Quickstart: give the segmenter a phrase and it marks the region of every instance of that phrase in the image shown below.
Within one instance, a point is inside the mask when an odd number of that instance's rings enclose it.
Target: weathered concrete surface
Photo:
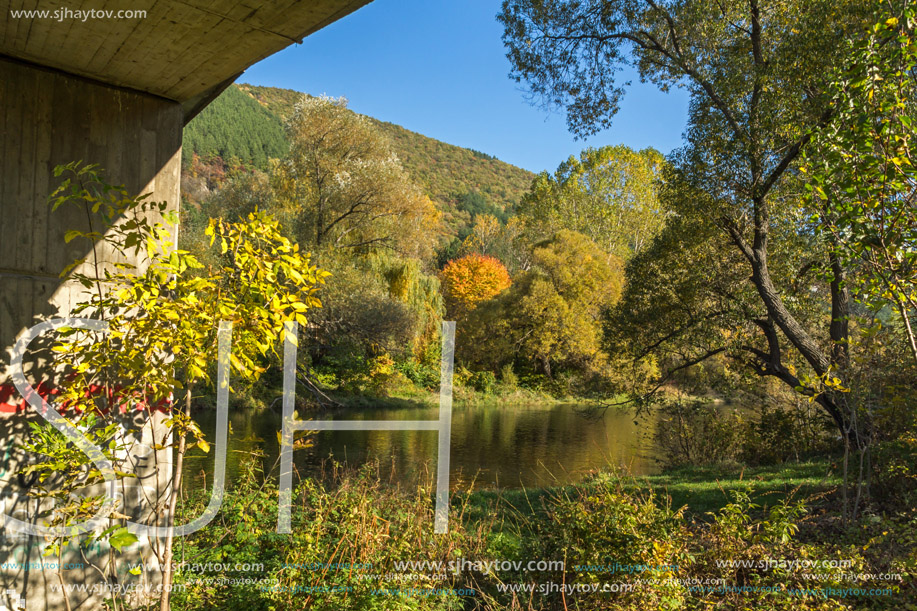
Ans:
[[[101,164],[110,182],[124,184],[132,194],[149,193],[155,201],[167,201],[171,210],[177,210],[179,201],[181,133],[183,114],[180,103],[97,83],[0,58],[0,220],[0,345],[8,349],[22,331],[46,318],[64,314],[85,294],[83,287],[71,281],[61,281],[59,273],[75,259],[87,256],[87,243],[76,240],[66,245],[63,234],[71,228],[100,230],[101,219],[75,207],[63,206],[52,213],[47,198],[60,179],[53,178],[54,166],[76,160]],[[8,381],[9,351],[4,350],[0,372],[0,412],[13,412],[0,415],[0,439],[3,455],[0,459],[0,503],[7,514],[22,518],[35,515],[34,500],[28,501],[26,482],[16,474],[19,463],[26,455],[16,447],[31,415]],[[62,609],[62,595],[52,590],[58,585],[55,569],[39,568],[57,560],[41,557],[42,539],[7,533],[0,541],[0,559],[9,566],[0,572],[0,591],[13,590],[28,601],[28,609]],[[67,583],[99,583],[100,576],[75,549],[64,555],[64,562],[85,565],[64,571]],[[164,498],[169,469],[157,473],[147,467],[137,484],[151,489],[148,497]],[[30,383],[37,384],[48,370],[40,352],[28,359]],[[93,608],[100,599],[81,592],[69,595],[73,608]],[[138,495],[126,490],[131,510],[148,516],[150,504],[146,500],[136,503]],[[88,550],[88,557],[104,568],[108,561],[107,549]],[[118,259],[114,253],[98,249],[103,267]],[[0,603],[12,608],[13,598],[3,594]],[[81,271],[93,275],[94,267],[88,262]],[[160,462],[170,462],[169,452],[161,451]]]
[[[171,0],[136,0],[120,3],[65,4],[50,0],[0,2],[0,7],[9,8],[0,17],[0,53],[107,83],[149,93],[184,103],[189,113],[207,99],[210,93],[254,63],[296,42],[366,4],[369,0]],[[66,6],[116,11],[126,9],[145,12],[145,16],[90,18],[62,13]],[[50,11],[45,18],[18,14],[21,9]]]
[[[101,228],[101,219],[70,205],[51,212],[47,196],[61,181],[53,177],[54,166],[78,160],[102,165],[110,182],[123,184],[134,194],[151,193],[151,200],[169,202],[171,210],[177,210],[179,201],[182,113],[179,103],[114,88],[0,58],[0,224],[0,344],[4,349],[0,374],[0,383],[5,383],[5,367],[10,363],[7,350],[21,331],[46,317],[69,311],[70,306],[82,293],[82,286],[59,280],[60,272],[73,261],[88,254],[85,240],[64,241],[65,232],[71,229],[89,230]],[[106,262],[116,259],[112,253],[101,251],[101,259]],[[88,262],[81,271],[93,273]]]

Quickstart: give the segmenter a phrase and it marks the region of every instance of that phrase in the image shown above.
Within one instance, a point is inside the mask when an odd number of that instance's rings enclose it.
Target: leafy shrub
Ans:
[[[782,499],[762,514],[761,507],[752,502],[748,491],[733,491],[733,500],[714,515],[711,524],[694,525],[694,563],[690,574],[697,583],[719,583],[723,588],[695,589],[692,593],[692,607],[740,609],[746,611],[813,609],[847,609],[842,601],[817,594],[825,586],[842,586],[843,580],[829,581],[811,579],[806,573],[811,571],[823,576],[838,575],[844,572],[855,572],[857,568],[832,568],[826,565],[815,570],[785,564],[786,559],[813,559],[817,561],[860,561],[849,550],[840,555],[823,547],[800,545],[793,540],[799,529],[799,521],[806,513],[805,503]]]
[[[619,591],[578,592],[573,596],[552,595],[536,609],[640,610],[649,609],[731,609],[749,611],[846,609],[851,601],[816,594],[823,587],[844,588],[844,574],[862,570],[865,563],[855,548],[833,548],[827,545],[803,545],[795,541],[801,519],[806,515],[805,504],[784,499],[765,510],[751,502],[748,492],[735,492],[733,501],[711,516],[712,521],[686,521],[683,508],[673,511],[665,497],[657,497],[650,491],[633,492],[625,480],[606,474],[600,474],[564,493],[550,498],[546,504],[547,517],[533,527],[533,537],[538,543],[530,552],[533,557],[566,559],[565,572],[552,574],[549,579],[573,586],[618,583]],[[818,568],[821,579],[813,579],[802,566],[769,566],[766,561],[803,558],[832,561],[843,560],[852,563],[847,568]]]
[[[676,401],[662,406],[660,419],[655,432],[655,440],[664,457],[663,462],[670,466],[696,465],[740,462],[750,465],[775,464],[827,449],[829,429],[822,414],[816,412],[810,413],[763,405],[756,414],[718,407],[701,401]]]
[[[917,433],[904,433],[897,439],[877,444],[873,455],[874,459],[873,492],[877,500],[892,507],[913,509],[917,504]]]
[[[453,382],[454,386],[459,387],[467,386],[473,374],[466,368],[460,365],[455,367],[453,374]]]
[[[501,368],[500,380],[503,386],[509,390],[515,390],[519,385],[519,379],[514,371],[511,363],[508,363]]]
[[[433,535],[432,485],[421,485],[411,492],[383,486],[371,464],[355,472],[336,471],[328,484],[305,479],[295,490],[292,502],[292,534],[284,535],[275,533],[278,493],[270,478],[262,486],[260,469],[251,463],[226,497],[216,522],[181,541],[183,558],[205,571],[179,573],[176,581],[186,588],[174,595],[173,610],[179,611],[202,608],[246,611],[353,610],[462,610],[462,599],[456,595],[406,596],[379,594],[379,590],[415,588],[467,588],[461,577],[445,571],[405,583],[394,577],[396,561],[445,562],[458,557],[475,557],[482,553],[481,539],[466,531],[459,519],[452,518],[448,534]],[[263,564],[263,571],[231,576],[246,578],[227,586],[219,581],[227,575],[207,569],[206,564]],[[189,516],[197,516],[205,504],[203,496],[195,498],[186,511]]]
[[[523,374],[520,378],[520,385],[524,388],[536,391],[541,391],[545,390],[549,383],[549,381],[547,377],[540,373],[532,373],[528,374]]]
[[[828,431],[834,431],[834,426],[821,411],[804,411],[800,409],[786,409],[763,405],[755,416],[746,420],[743,430],[742,451],[741,459],[747,464],[756,465],[781,463],[791,459],[798,459],[803,455],[831,452],[832,444]]]
[[[440,371],[427,363],[419,362],[415,359],[409,359],[395,363],[395,368],[409,380],[417,386],[423,388],[434,390],[438,388],[440,383]]]
[[[724,411],[709,403],[697,401],[674,401],[660,408],[661,416],[654,435],[656,443],[663,455],[663,461],[670,466],[712,464],[735,461],[740,455],[745,423],[740,415],[735,411]]]
[[[556,582],[584,584],[609,581],[608,576],[590,567],[652,567],[652,571],[638,576],[655,578],[661,582],[675,576],[675,566],[684,566],[690,561],[687,551],[687,534],[682,509],[674,511],[667,505],[657,503],[654,494],[637,495],[625,492],[620,479],[601,475],[584,483],[568,494],[563,494],[552,499],[547,522],[538,534],[541,544],[537,557],[565,559],[565,574],[553,576]],[[631,592],[577,594],[576,601],[581,609],[644,608],[649,609],[676,609],[683,604],[686,589],[673,582],[655,587],[635,587]]]
[[[410,380],[395,367],[395,362],[388,354],[376,357],[370,361],[369,379],[366,390],[380,396],[388,396],[392,394],[411,390],[412,384]]]
[[[493,372],[487,371],[479,371],[472,374],[468,381],[468,385],[477,391],[486,394],[492,394],[496,387],[496,378]]]

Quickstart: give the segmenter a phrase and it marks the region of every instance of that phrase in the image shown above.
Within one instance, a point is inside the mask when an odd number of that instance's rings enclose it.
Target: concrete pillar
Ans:
[[[101,165],[109,183],[125,185],[133,194],[150,193],[153,201],[168,201],[172,210],[178,210],[183,113],[179,102],[109,86],[0,56],[0,501],[8,506],[25,497],[16,476],[15,440],[25,427],[28,409],[8,381],[9,349],[23,330],[46,318],[66,314],[83,293],[83,288],[58,278],[61,271],[75,259],[88,255],[87,245],[78,239],[66,245],[63,237],[69,229],[89,230],[89,220],[84,211],[65,206],[52,213],[47,198],[59,182],[53,175],[54,166],[78,160]],[[57,581],[53,572],[25,568],[0,571],[0,592],[12,589],[26,597],[29,609],[61,609],[61,598],[48,590]],[[0,556],[3,562],[37,562],[39,539],[20,540],[0,537]],[[45,363],[34,357],[29,375],[33,384],[40,382]],[[14,603],[10,596],[0,595],[0,607]],[[82,594],[70,596],[74,607],[87,597]],[[89,568],[85,572],[86,580],[98,579]],[[67,581],[79,583],[76,571]],[[95,217],[94,228],[99,229],[101,221]]]
[[[151,193],[153,201],[168,201],[177,211],[179,200],[181,139],[183,116],[179,103],[148,95],[110,87],[76,77],[0,58],[0,239],[0,348],[3,352],[0,384],[6,383],[5,368],[10,360],[6,351],[17,335],[43,317],[66,311],[79,291],[71,283],[61,282],[58,274],[72,261],[87,254],[86,245],[79,240],[64,244],[64,234],[71,229],[89,230],[86,214],[72,207],[51,212],[46,198],[57,185],[52,173],[55,166],[77,160],[101,165],[110,183],[122,183],[133,193]]]

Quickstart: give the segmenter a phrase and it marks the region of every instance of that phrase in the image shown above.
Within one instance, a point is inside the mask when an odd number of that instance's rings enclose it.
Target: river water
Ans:
[[[632,414],[611,410],[599,415],[577,405],[491,405],[457,406],[453,408],[450,455],[450,486],[452,490],[534,487],[569,484],[578,481],[589,471],[611,466],[625,466],[632,474],[649,474],[657,471],[652,448],[652,421],[635,419]],[[381,476],[406,483],[436,471],[438,433],[434,431],[322,431],[311,434],[312,447],[296,450],[294,462],[301,476],[318,476],[334,460],[354,466],[378,460]],[[281,415],[275,411],[232,410],[230,414],[231,431],[227,459],[227,480],[230,486],[238,473],[241,462],[255,450],[264,451],[263,463],[266,471],[274,464],[278,453],[278,432],[281,427]],[[438,418],[438,408],[400,408],[364,409],[344,410],[314,415],[316,419],[421,420]],[[213,454],[222,450],[213,444],[209,456],[195,448],[186,459],[186,480],[192,488],[212,480]],[[194,415],[211,441],[215,427],[215,412],[202,412]]]

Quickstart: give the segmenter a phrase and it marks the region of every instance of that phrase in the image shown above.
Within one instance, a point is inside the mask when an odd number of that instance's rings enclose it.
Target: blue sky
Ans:
[[[499,0],[377,0],[283,51],[256,64],[240,77],[239,82],[293,89],[316,95],[346,96],[353,110],[450,143],[479,150],[532,171],[554,170],[561,161],[588,146],[626,144],[637,149],[650,145],[665,153],[679,145],[687,116],[688,98],[682,89],[665,94],[635,77],[612,128],[586,140],[575,141],[567,131],[563,112],[552,112],[530,105],[521,86],[507,78],[510,68],[501,39],[502,29],[495,17],[500,7]]]

